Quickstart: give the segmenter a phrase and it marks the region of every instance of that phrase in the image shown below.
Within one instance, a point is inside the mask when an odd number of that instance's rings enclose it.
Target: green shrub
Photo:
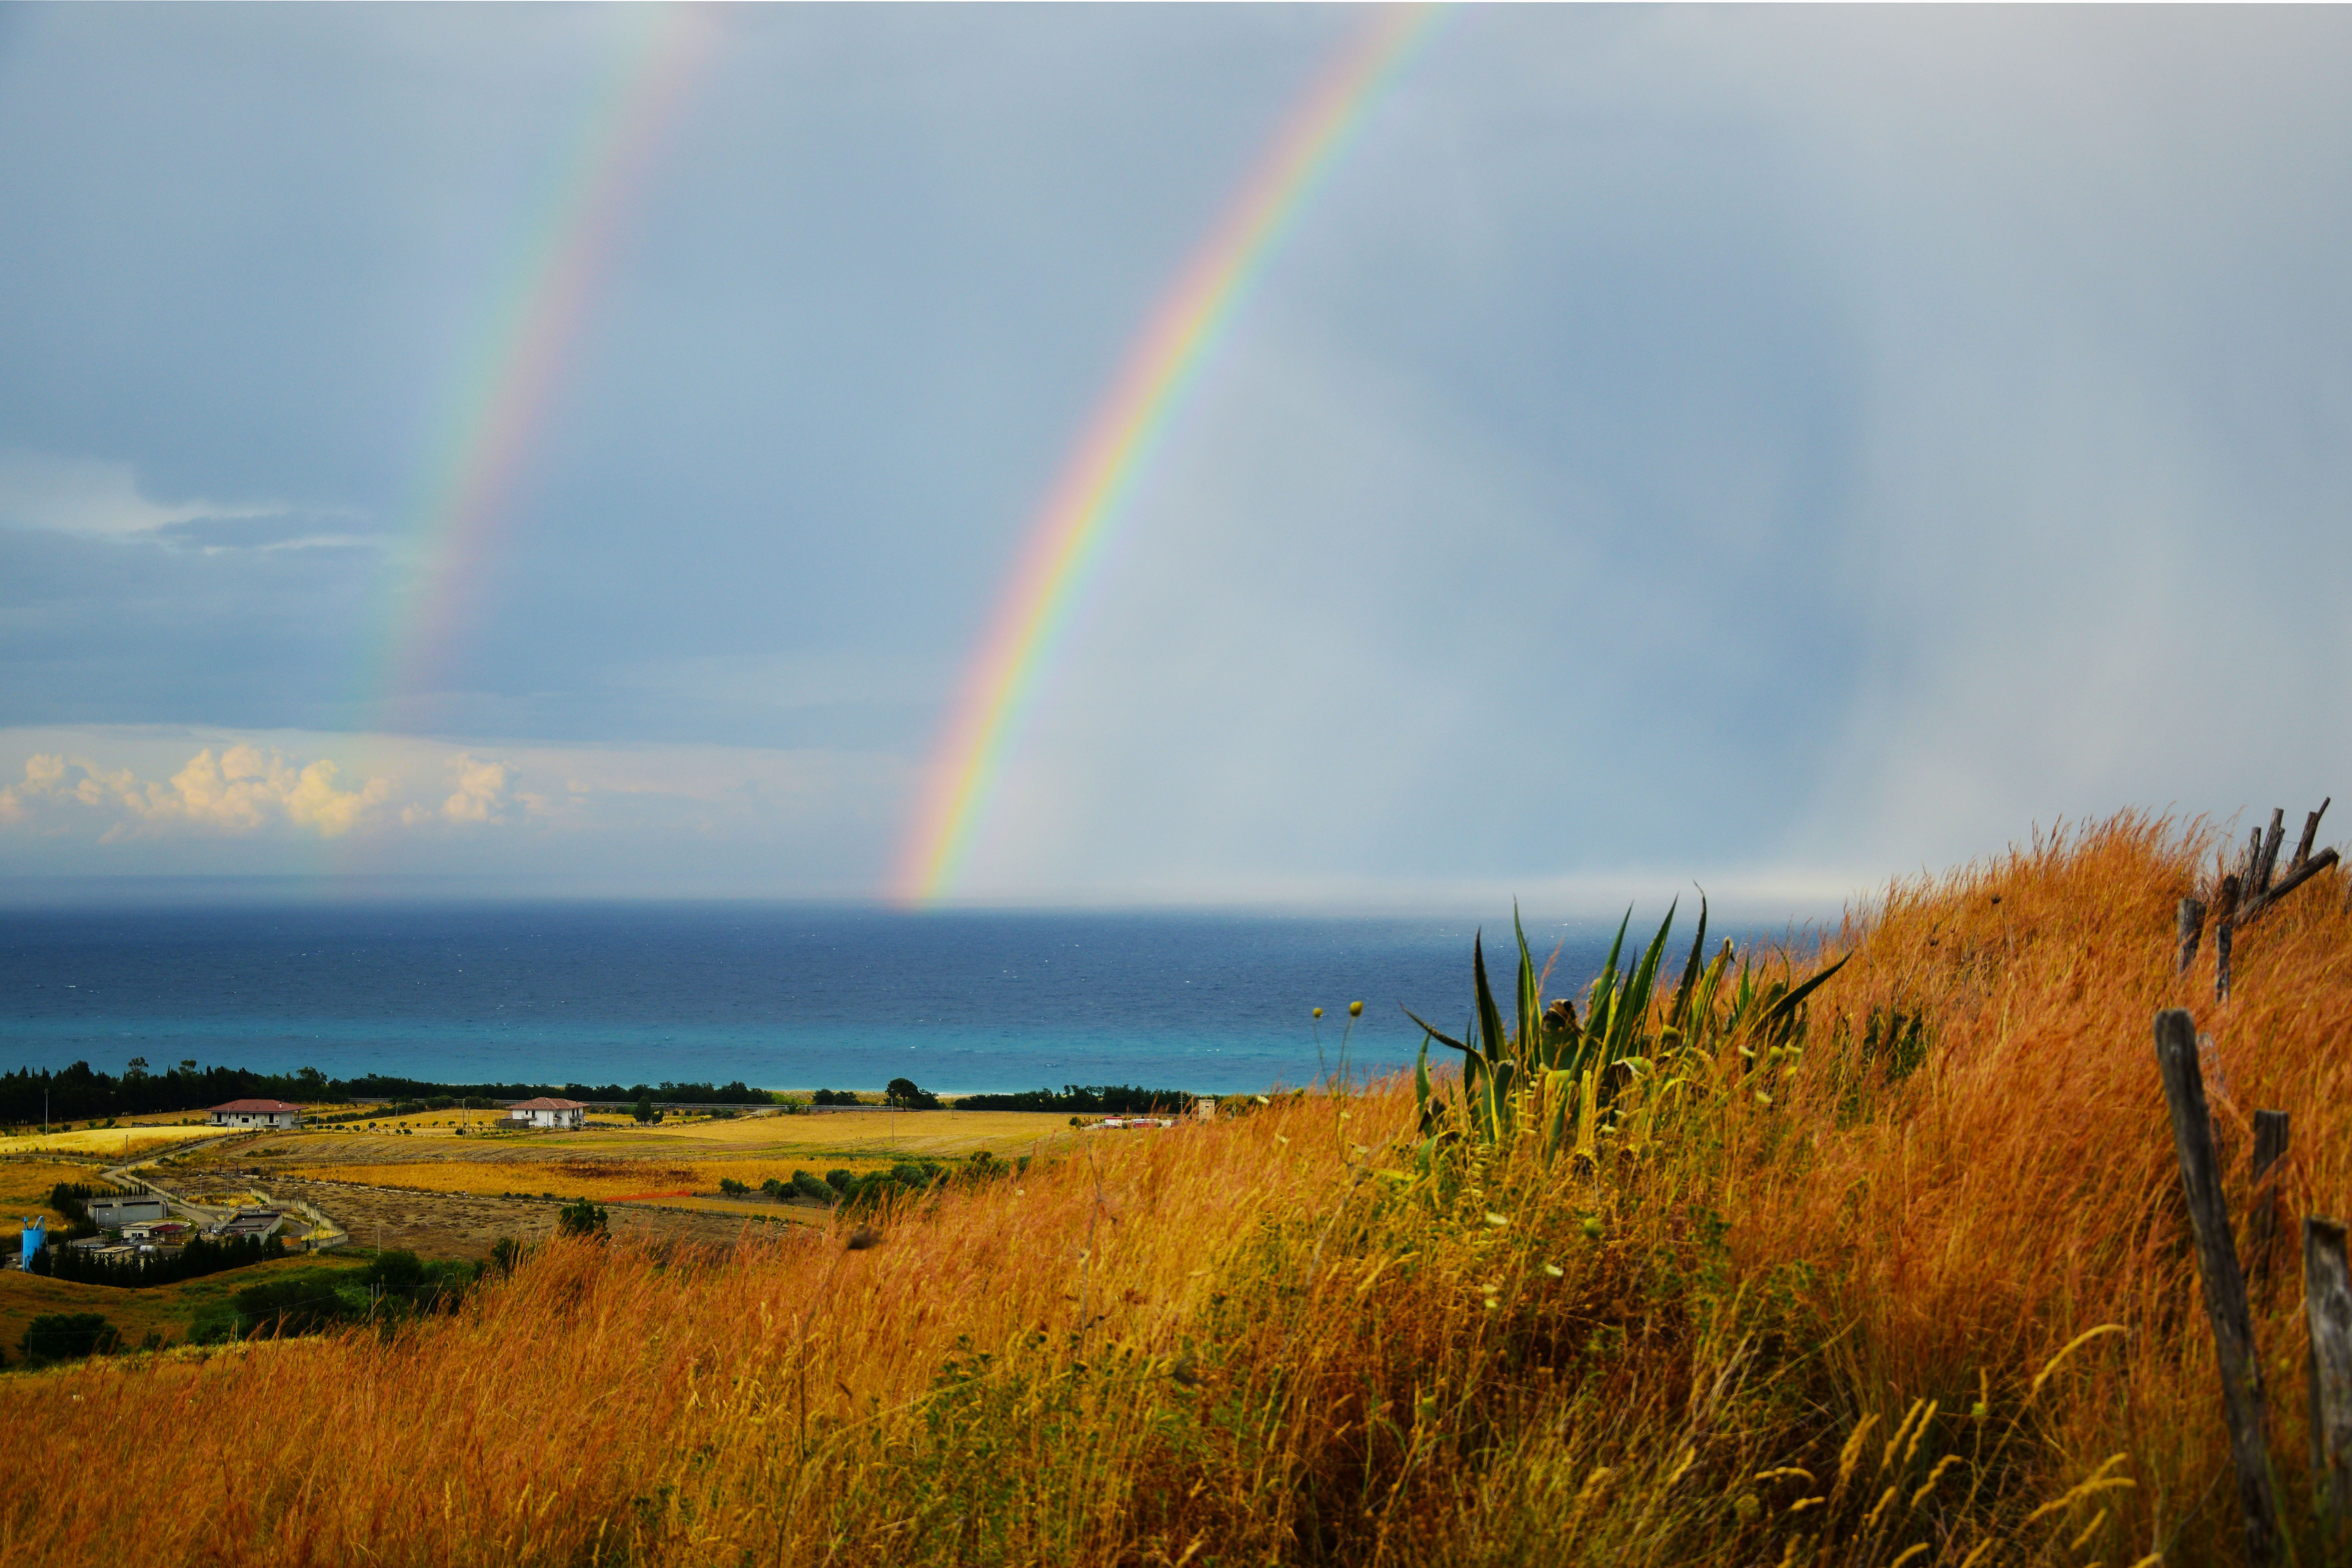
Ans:
[[[119,1333],[103,1315],[92,1312],[39,1314],[33,1318],[21,1340],[19,1348],[27,1359],[64,1360],[83,1358],[116,1349],[119,1343]]]
[[[607,1234],[607,1210],[585,1197],[565,1206],[558,1213],[558,1228],[560,1233],[567,1236],[602,1238]]]
[[[209,1345],[232,1342],[237,1337],[238,1317],[232,1309],[210,1309],[197,1315],[192,1322],[184,1342],[192,1345]]]
[[[835,1200],[836,1193],[829,1184],[806,1171],[795,1169],[792,1177],[792,1188],[796,1195],[819,1202],[829,1204]]]
[[[316,1332],[342,1321],[347,1314],[344,1301],[330,1283],[315,1277],[268,1280],[240,1290],[234,1298],[237,1314],[247,1332],[288,1336]]]
[[[719,1186],[723,1196],[739,1197],[748,1196],[751,1189],[747,1184],[730,1177],[721,1177]]]
[[[414,1251],[404,1249],[396,1249],[380,1254],[362,1276],[362,1283],[383,1290],[405,1293],[413,1292],[425,1278],[426,1267]]]

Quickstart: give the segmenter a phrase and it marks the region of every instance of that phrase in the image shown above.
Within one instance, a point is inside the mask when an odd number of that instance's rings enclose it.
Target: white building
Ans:
[[[163,1198],[150,1195],[133,1195],[116,1197],[100,1197],[86,1200],[86,1208],[92,1221],[102,1230],[121,1230],[131,1225],[161,1221],[166,1218],[166,1206]]]
[[[509,1108],[508,1121],[513,1124],[536,1128],[575,1129],[583,1125],[586,1107],[584,1103],[558,1098],[541,1097],[515,1103]]]
[[[299,1128],[305,1112],[302,1106],[273,1100],[247,1099],[234,1101],[211,1108],[207,1114],[212,1125],[224,1127]]]

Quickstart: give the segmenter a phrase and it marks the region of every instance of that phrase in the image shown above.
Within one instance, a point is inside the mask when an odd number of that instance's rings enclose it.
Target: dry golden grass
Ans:
[[[2210,961],[2187,983],[2171,976],[2170,909],[2198,874],[2200,836],[2128,816],[1933,882],[1900,884],[1830,943],[1855,958],[1815,999],[1804,1062],[1761,1104],[1731,1048],[1707,1067],[1652,1150],[1588,1165],[1518,1141],[1430,1180],[1414,1174],[1410,1089],[1286,1102],[1234,1124],[1081,1145],[1067,1157],[896,1212],[873,1249],[846,1250],[841,1228],[699,1259],[616,1245],[551,1244],[453,1317],[204,1363],[152,1357],[0,1383],[0,1444],[45,1485],[0,1511],[0,1562],[88,1563],[133,1538],[155,1563],[1317,1563],[1960,1564],[2235,1562],[2234,1494],[2149,1037],[2156,1009],[2188,1004],[2212,1034],[2241,1212],[2251,1110],[2293,1113],[2288,1216],[2352,1209],[2352,925],[2329,874],[2242,938],[2235,1001],[2210,1002]],[[2307,1536],[2294,1267],[2285,1262],[2258,1313],[2280,1476]],[[1855,1043],[1872,1009],[1923,1012],[1931,1045],[1918,1071],[1895,1083]]]
[[[672,1138],[726,1148],[759,1148],[781,1156],[858,1153],[871,1157],[960,1158],[984,1148],[1003,1159],[1067,1146],[1076,1136],[1066,1113],[948,1110],[894,1113],[879,1110],[853,1110],[790,1116],[772,1115],[688,1124],[673,1129],[668,1124],[629,1134],[633,1137]]]
[[[69,1154],[98,1157],[117,1163],[168,1151],[196,1140],[220,1135],[215,1129],[159,1122],[145,1122],[106,1129],[83,1128],[75,1131],[0,1137],[0,1156],[45,1154]]]

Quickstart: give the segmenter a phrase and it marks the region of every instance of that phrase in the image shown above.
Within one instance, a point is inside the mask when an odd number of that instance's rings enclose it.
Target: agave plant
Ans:
[[[1462,1104],[1469,1134],[1484,1145],[1503,1146],[1522,1132],[1540,1132],[1547,1155],[1568,1149],[1591,1156],[1614,1124],[1626,1089],[1639,1082],[1653,1086],[1644,1099],[1650,1115],[1726,1040],[1737,1040],[1743,1065],[1792,1051],[1805,999],[1845,963],[1843,958],[1801,981],[1764,980],[1744,961],[1734,974],[1735,949],[1727,940],[1712,962],[1704,962],[1708,910],[1703,894],[1701,914],[1678,986],[1661,1005],[1656,985],[1678,900],[1638,958],[1620,968],[1632,912],[1627,913],[1591,988],[1583,1019],[1566,998],[1541,1003],[1541,979],[1515,907],[1514,931],[1517,943],[1516,1030],[1507,1027],[1484,962],[1482,932],[1473,938],[1475,1010],[1458,1040],[1405,1009],[1425,1033],[1414,1072],[1425,1165],[1446,1129],[1447,1105],[1433,1087],[1426,1064],[1432,1040],[1464,1053]],[[1727,977],[1733,982],[1730,995],[1718,1002]]]

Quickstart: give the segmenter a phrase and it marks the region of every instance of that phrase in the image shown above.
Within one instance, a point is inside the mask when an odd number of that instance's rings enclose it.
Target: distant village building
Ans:
[[[102,1230],[120,1230],[131,1225],[163,1221],[166,1217],[164,1199],[152,1195],[136,1195],[128,1197],[90,1198],[85,1203],[91,1220]]]
[[[276,1208],[239,1208],[233,1217],[214,1228],[213,1234],[223,1240],[247,1237],[264,1239],[278,1230],[285,1223],[285,1213]]]
[[[578,1128],[583,1125],[586,1104],[561,1098],[541,1097],[518,1103],[509,1107],[507,1120],[513,1124],[537,1128]]]
[[[304,1110],[301,1106],[278,1101],[261,1099],[241,1099],[211,1108],[208,1113],[210,1124],[223,1127],[239,1127],[299,1128],[301,1124]]]

